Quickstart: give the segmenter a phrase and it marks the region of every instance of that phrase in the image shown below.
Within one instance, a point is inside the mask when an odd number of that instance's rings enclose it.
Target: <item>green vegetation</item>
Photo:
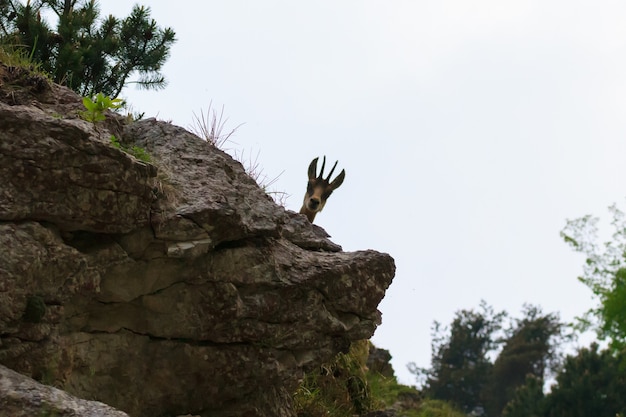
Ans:
[[[110,140],[114,147],[123,150],[123,151],[132,155],[136,158],[144,162],[151,162],[151,158],[145,149],[137,146],[128,147],[120,143],[118,139],[113,135],[111,135]]]
[[[36,72],[42,75],[49,75],[41,69],[41,64],[33,61],[32,56],[29,55],[26,50],[9,45],[0,43],[0,62],[10,67],[23,68],[27,69],[33,72]]]
[[[353,344],[349,352],[345,354],[339,353],[333,361],[307,374],[301,386],[294,397],[296,408],[300,417],[321,417],[325,416],[340,417],[350,417],[361,414],[372,409],[374,405],[367,383],[365,375],[366,369],[365,364],[368,352],[368,341],[362,341]]]
[[[405,414],[406,417],[466,417],[466,415],[448,403],[443,401],[426,399],[421,404],[414,414],[411,411]]]
[[[394,405],[398,399],[400,397],[404,395],[411,396],[420,397],[420,393],[415,388],[404,385],[398,383],[395,377],[381,375],[380,373],[368,370],[366,374],[367,383],[372,394],[376,399],[375,403],[384,407],[390,407]]]
[[[375,404],[377,404],[379,409],[396,409],[398,417],[465,417],[467,416],[448,402],[426,398],[416,388],[404,385],[398,383],[395,377],[386,377],[376,372],[368,371],[366,375],[369,388]]]
[[[25,57],[51,76],[54,82],[68,86],[82,96],[90,96],[99,91],[116,98],[127,84],[132,83],[147,89],[161,89],[167,84],[160,70],[167,59],[171,47],[175,41],[175,32],[170,28],[161,29],[150,16],[150,9],[136,4],[128,17],[121,19],[110,16],[101,21],[98,2],[94,0],[29,0],[24,4],[17,0],[0,0],[0,44],[7,50],[21,51],[19,56]],[[57,20],[54,25],[41,17],[50,15],[51,11]],[[137,79],[130,81],[136,75]]]
[[[423,398],[422,394],[415,388],[399,384],[394,376],[386,376],[368,369],[366,364],[369,353],[370,341],[364,340],[352,344],[348,354],[340,353],[330,362],[308,373],[294,397],[298,417],[352,417],[365,414],[372,411],[393,410],[398,417],[464,417],[466,416],[447,402]]]
[[[30,296],[27,300],[25,311],[23,316],[23,320],[27,322],[34,323],[39,323],[45,314],[46,310],[46,306],[44,301],[42,297],[38,296]]]
[[[414,365],[410,368],[422,382],[424,395],[429,398],[446,401],[466,413],[484,414],[488,416],[499,416],[506,405],[515,396],[516,390],[524,384],[529,374],[542,383],[548,370],[552,369],[558,358],[556,349],[566,338],[563,334],[563,325],[556,314],[543,314],[539,307],[525,305],[522,318],[514,320],[503,330],[503,321],[508,315],[504,312],[496,312],[483,301],[479,310],[462,310],[457,312],[451,325],[445,328],[436,322],[433,329],[431,368],[425,369],[418,368]],[[490,359],[499,350],[495,360]]]
[[[570,417],[611,416],[621,417],[626,416],[626,375],[624,366],[626,357],[623,353],[616,354],[608,350],[599,351],[598,344],[592,344],[591,348],[583,348],[575,355],[567,356],[562,369],[556,377],[556,383],[548,394],[543,393],[541,384],[537,379],[529,378],[526,383],[516,394],[512,401],[508,404],[503,413],[503,417],[524,417],[528,416],[545,417],[566,416]]]
[[[79,114],[86,120],[95,123],[106,119],[104,112],[107,110],[113,110],[118,109],[124,105],[123,101],[117,98],[113,99],[100,93],[98,93],[93,99],[88,97],[83,97],[83,105],[87,109]],[[138,159],[145,162],[150,162],[151,158],[145,149],[137,146],[131,146],[131,147],[123,145],[116,136],[111,135],[110,140],[113,146],[126,152]]]
[[[11,104],[24,104],[30,102],[33,97],[39,97],[50,91],[52,85],[52,81],[47,73],[41,69],[41,65],[32,62],[29,56],[22,50],[17,49],[0,44],[0,78],[3,80],[0,86],[5,92],[5,97],[9,96]]]
[[[417,369],[414,365],[411,370],[424,380],[424,387],[428,397],[448,401],[468,413],[478,407],[483,408],[482,396],[488,382],[489,376],[493,366],[487,355],[496,348],[497,344],[493,337],[494,333],[501,329],[504,312],[495,313],[492,308],[483,302],[479,311],[469,310],[464,310],[457,312],[449,330],[441,327],[440,323],[435,323],[433,329],[431,369]]]
[[[599,300],[599,306],[591,310],[578,321],[579,329],[584,330],[592,328],[596,330],[601,340],[609,340],[612,346],[617,352],[626,348],[626,222],[624,214],[615,204],[608,208],[611,215],[610,223],[613,229],[612,240],[602,243],[598,243],[598,223],[600,219],[589,215],[573,220],[569,220],[561,235],[565,241],[576,251],[584,254],[586,258],[583,268],[583,275],[578,279],[590,288],[595,297]]]
[[[506,333],[502,349],[494,362],[486,389],[485,409],[488,415],[500,415],[507,403],[514,397],[516,390],[524,384],[530,375],[538,381],[543,382],[546,375],[550,370],[557,367],[559,356],[557,350],[559,345],[569,337],[563,335],[564,324],[560,322],[559,316],[555,314],[543,314],[538,307],[526,305],[523,309],[523,317],[515,320],[511,327]]]
[[[83,97],[83,104],[86,110],[80,113],[81,117],[90,122],[95,123],[99,121],[104,121],[106,117],[103,113],[107,110],[112,110],[121,108],[124,104],[123,100],[118,98],[113,99],[101,93],[97,93],[93,98],[87,97]]]

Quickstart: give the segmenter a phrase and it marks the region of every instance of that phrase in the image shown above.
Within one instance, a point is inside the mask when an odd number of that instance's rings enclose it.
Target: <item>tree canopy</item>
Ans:
[[[557,347],[570,337],[564,335],[565,327],[556,314],[544,314],[538,307],[526,306],[523,311],[523,317],[512,321],[508,328],[501,332],[504,313],[493,313],[493,309],[483,304],[480,311],[464,310],[457,313],[451,325],[445,329],[436,323],[434,333],[431,365],[429,369],[413,369],[423,380],[424,393],[429,397],[447,401],[460,407],[464,412],[489,417],[569,417],[599,415],[626,417],[626,296],[626,215],[614,204],[609,209],[612,234],[610,239],[599,240],[599,217],[587,216],[568,221],[560,235],[575,251],[585,254],[583,270],[579,280],[590,288],[599,304],[578,320],[576,330],[596,329],[600,339],[608,341],[608,348],[601,351],[596,343],[561,360]],[[544,389],[547,370],[555,377],[556,382],[546,394]]]
[[[508,316],[505,312],[496,312],[483,301],[478,310],[462,310],[457,312],[454,319],[449,327],[442,328],[437,322],[434,327],[431,365],[430,369],[420,369],[413,366],[412,371],[423,379],[423,390],[426,397],[447,401],[458,407],[466,413],[477,415],[500,416],[505,406],[515,397],[517,389],[524,385],[527,377],[531,376],[542,384],[546,373],[557,357],[557,346],[563,337],[562,332],[563,326],[557,314],[544,314],[538,306],[524,306],[522,318],[513,320],[506,329],[502,331],[504,319]],[[489,357],[501,348],[493,361]]]
[[[598,344],[592,344],[590,348],[580,349],[577,354],[568,356],[561,370],[556,377],[556,384],[552,386],[550,392],[544,395],[541,389],[542,385],[537,380],[530,378],[524,386],[520,388],[504,410],[503,417],[569,417],[612,416],[621,417],[626,416],[626,374],[624,370],[624,355],[608,349],[600,351]]]
[[[608,339],[616,351],[626,348],[626,220],[623,212],[614,205],[608,208],[611,215],[610,223],[613,228],[612,240],[602,243],[598,242],[599,218],[588,215],[574,220],[569,220],[561,235],[568,244],[576,251],[583,253],[586,257],[582,276],[578,279],[589,287],[599,301],[599,305],[590,311],[579,321],[583,329],[596,328],[600,339]]]
[[[542,384],[548,371],[555,367],[558,357],[558,346],[563,339],[563,326],[557,314],[543,314],[539,307],[526,305],[523,310],[523,318],[514,320],[503,342],[503,348],[495,360],[485,393],[485,403],[487,415],[492,416],[500,415],[505,406],[515,395],[516,390],[525,384],[527,378],[531,377]]]
[[[497,345],[493,336],[496,331],[500,330],[502,321],[505,316],[504,312],[494,312],[493,308],[482,302],[478,311],[472,310],[462,310],[457,312],[449,328],[443,327],[436,322],[433,327],[433,333],[431,367],[427,369],[413,367],[412,372],[423,378],[425,394],[431,398],[449,401],[466,413],[483,406],[482,395],[491,371],[492,365],[487,356]]]
[[[169,56],[171,46],[175,41],[175,32],[170,28],[161,28],[150,16],[150,9],[136,4],[127,18],[119,19],[110,15],[103,20],[99,20],[100,12],[97,0],[29,0],[24,4],[17,0],[0,0],[0,40],[2,46],[16,49],[36,63],[58,83],[66,85],[83,96],[91,96],[99,92],[112,97],[117,97],[125,86],[132,83],[147,89],[157,89],[165,87],[166,81],[160,70]],[[56,27],[45,19],[48,14],[56,17]]]

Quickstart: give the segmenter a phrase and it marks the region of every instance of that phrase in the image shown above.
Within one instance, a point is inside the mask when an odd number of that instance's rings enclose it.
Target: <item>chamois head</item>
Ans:
[[[338,188],[343,182],[345,178],[345,170],[342,170],[338,176],[330,183],[330,179],[337,165],[337,160],[328,175],[324,180],[323,175],[325,164],[325,155],[319,175],[317,175],[317,166],[318,158],[313,159],[308,169],[308,177],[307,190],[304,199],[303,205],[300,211],[301,214],[305,214],[310,222],[312,223],[317,213],[322,210],[327,200],[334,190]]]

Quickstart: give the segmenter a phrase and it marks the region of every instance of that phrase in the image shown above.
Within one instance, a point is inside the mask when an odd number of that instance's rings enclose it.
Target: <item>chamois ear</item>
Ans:
[[[316,170],[317,172],[317,167],[318,157],[317,157],[313,159],[309,166],[308,171],[308,178],[310,179],[314,179],[317,177]]]
[[[340,187],[342,184],[345,178],[345,170],[342,169],[342,170],[338,176],[330,183],[329,188],[332,190],[334,190]]]

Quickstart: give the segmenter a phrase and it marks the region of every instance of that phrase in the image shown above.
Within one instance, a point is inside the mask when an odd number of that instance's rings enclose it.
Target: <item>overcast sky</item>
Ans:
[[[573,253],[558,236],[566,221],[589,213],[608,217],[606,206],[624,201],[626,172],[626,3],[619,1],[515,1],[490,0],[384,1],[361,0],[327,1],[145,1],[159,25],[173,27],[178,38],[164,72],[170,85],[159,93],[128,88],[123,94],[136,110],[185,127],[210,104],[224,109],[231,129],[242,123],[228,147],[255,156],[269,178],[282,173],[273,188],[290,194],[285,207],[299,211],[305,189],[307,164],[315,157],[325,155],[347,171],[346,179],[316,219],[346,251],[373,249],[389,253],[396,259],[397,274],[380,307],[384,318],[373,339],[376,345],[390,350],[399,381],[412,385],[415,380],[405,367],[409,361],[423,367],[430,364],[430,328],[434,320],[449,324],[456,310],[478,307],[480,300],[518,315],[523,303],[537,304],[569,321],[594,305],[590,291],[576,280],[582,269],[583,256]],[[133,5],[128,0],[101,0],[102,13],[125,18]]]

